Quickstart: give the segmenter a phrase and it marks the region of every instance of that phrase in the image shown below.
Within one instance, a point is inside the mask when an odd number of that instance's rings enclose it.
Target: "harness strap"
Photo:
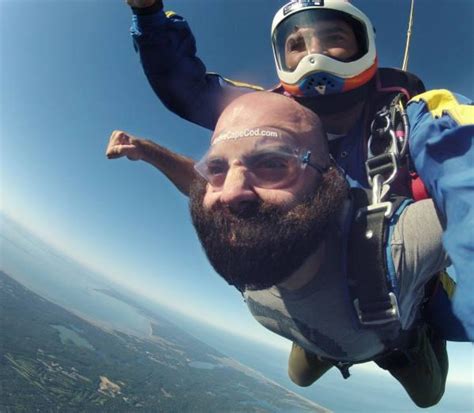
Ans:
[[[367,170],[369,179],[378,174],[382,174],[385,179],[392,181],[392,192],[419,200],[429,198],[423,183],[414,170],[408,153],[409,127],[408,117],[404,108],[410,98],[426,91],[424,84],[418,77],[408,72],[390,68],[379,68],[376,79],[377,92],[373,97],[375,103],[368,119],[373,119],[369,129],[370,133]],[[393,142],[396,142],[398,149],[392,151]]]
[[[402,93],[399,93],[391,100],[389,105],[385,106],[376,113],[371,125],[371,133],[368,142],[368,158],[366,162],[366,169],[369,182],[372,186],[372,179],[377,175],[382,175],[384,179],[384,183],[392,183],[397,177],[400,167],[406,167],[407,163],[408,142],[409,134],[409,122],[404,107],[406,99]]]
[[[387,350],[374,359],[383,368],[406,364],[411,362],[410,354],[405,350],[410,347],[415,329],[407,331],[402,330],[397,299],[388,276],[389,272],[386,253],[386,246],[389,241],[387,224],[406,198],[400,196],[392,195],[383,203],[384,189],[380,184],[383,177],[379,175],[374,178],[374,186],[373,191],[357,188],[351,188],[351,196],[353,201],[354,215],[349,233],[348,246],[347,281],[351,298],[361,327],[370,329],[376,332]],[[350,374],[349,369],[353,363],[328,360],[339,369],[344,378],[348,378]]]
[[[403,201],[404,197],[391,197],[389,201],[371,204],[369,191],[353,187],[350,191],[354,201],[356,215],[350,231],[348,255],[348,281],[349,289],[359,321],[362,327],[375,329],[383,342],[389,345],[399,336],[401,328],[397,299],[392,289],[387,276],[388,272],[385,248],[387,241],[387,222]]]

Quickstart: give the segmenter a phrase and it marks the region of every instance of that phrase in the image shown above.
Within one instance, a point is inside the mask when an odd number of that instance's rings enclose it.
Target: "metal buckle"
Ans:
[[[388,152],[383,154],[371,157],[366,161],[365,165],[369,183],[372,185],[372,181],[374,176],[381,175],[385,175],[389,172],[388,178],[384,178],[384,183],[388,184],[392,182],[395,178],[398,172],[397,154],[392,152]]]
[[[380,116],[375,118],[371,126],[371,135],[368,141],[368,158],[365,164],[369,182],[372,186],[372,177],[379,175],[383,175],[384,179],[384,184],[388,184],[394,181],[398,172],[398,168],[399,150],[396,136],[391,124],[390,115],[389,111],[385,111]],[[388,139],[385,146],[382,150],[378,149],[374,146],[382,139]]]
[[[393,207],[391,202],[383,202],[374,205],[370,205],[366,207],[359,208],[357,211],[355,219],[358,221],[364,216],[369,215],[367,214],[378,212],[384,210],[385,210],[384,215],[387,218],[391,217],[393,211]]]
[[[391,304],[390,308],[380,313],[380,317],[368,317],[371,319],[367,320],[367,313],[364,314],[360,309],[359,300],[356,298],[353,303],[357,313],[359,321],[362,325],[376,325],[387,324],[391,322],[399,320],[400,318],[399,308],[397,299],[394,293],[390,292],[388,295]]]
[[[358,221],[364,216],[373,213],[385,210],[384,215],[387,218],[391,217],[393,210],[393,206],[391,202],[382,202],[384,198],[387,194],[389,190],[389,186],[383,182],[383,177],[379,174],[373,178],[372,185],[372,203],[368,206],[359,208],[356,213],[355,219]]]

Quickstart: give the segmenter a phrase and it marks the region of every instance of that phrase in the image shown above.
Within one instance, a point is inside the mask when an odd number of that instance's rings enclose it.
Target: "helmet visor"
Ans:
[[[291,15],[280,23],[274,30],[272,41],[279,69],[289,72],[293,72],[304,57],[313,54],[324,54],[337,60],[349,62],[356,60],[367,53],[368,47],[367,34],[363,23],[345,12],[325,9],[305,9]]]

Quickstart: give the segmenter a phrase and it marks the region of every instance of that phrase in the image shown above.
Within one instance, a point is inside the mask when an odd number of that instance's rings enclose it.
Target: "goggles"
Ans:
[[[310,162],[311,155],[311,151],[288,146],[280,147],[270,146],[268,147],[260,147],[253,151],[238,158],[239,164],[245,167],[247,172],[247,176],[252,185],[260,188],[273,189],[284,188],[288,186],[301,175],[307,165],[315,169],[321,174],[326,171],[329,167],[323,167]],[[217,155],[212,155],[212,148],[195,166],[195,170],[214,188],[218,190],[223,188],[230,166],[231,162],[228,157]]]
[[[366,30],[361,22],[348,14],[338,11],[313,9],[298,12],[288,17],[275,28],[272,39],[277,60],[278,65],[280,69],[289,72],[295,71],[297,67],[296,62],[293,66],[288,66],[287,58],[293,53],[318,54],[322,54],[326,47],[344,47],[351,42],[352,35],[356,41],[358,51],[348,62],[356,60],[367,53],[367,39],[365,35]],[[325,29],[319,29],[320,24],[329,21],[339,21],[344,22],[346,26],[335,23],[335,26]],[[316,52],[312,52],[312,46],[315,41],[315,38],[321,50]]]

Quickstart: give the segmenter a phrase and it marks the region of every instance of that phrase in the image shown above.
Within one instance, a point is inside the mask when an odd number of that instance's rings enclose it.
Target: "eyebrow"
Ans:
[[[280,144],[282,145],[277,145],[269,147],[256,147],[255,150],[249,153],[244,155],[244,157],[260,156],[263,155],[273,153],[285,153],[289,154],[294,153],[295,148],[289,145],[285,144]]]
[[[276,142],[272,145],[256,144],[254,152],[257,153],[272,151],[291,151],[294,146],[287,142],[281,141],[280,142]]]
[[[343,27],[333,27],[335,28],[322,29],[318,31],[317,28],[314,28],[317,36],[325,36],[333,34],[347,34],[349,33],[347,29]],[[299,32],[302,27],[298,26],[295,26],[288,36],[288,40],[292,38],[296,35],[301,34]],[[313,27],[309,27],[307,28],[311,28]]]
[[[291,34],[293,34],[297,33],[300,29],[300,27],[295,25],[292,31],[291,30]]]
[[[276,152],[289,153],[293,153],[292,146],[284,142],[281,142],[276,145],[266,147],[262,147],[257,144],[256,149],[248,153],[242,154],[242,159],[249,159],[255,156],[260,156],[269,153]],[[215,162],[226,162],[229,158],[224,154],[210,154],[206,157],[208,163]]]
[[[207,162],[217,162],[226,160],[226,156],[225,156],[221,154],[215,154],[209,153],[209,154],[205,156]]]
[[[317,35],[327,35],[340,33],[347,34],[348,32],[349,31],[342,27],[336,27],[334,28],[322,29],[319,31],[317,31]]]

